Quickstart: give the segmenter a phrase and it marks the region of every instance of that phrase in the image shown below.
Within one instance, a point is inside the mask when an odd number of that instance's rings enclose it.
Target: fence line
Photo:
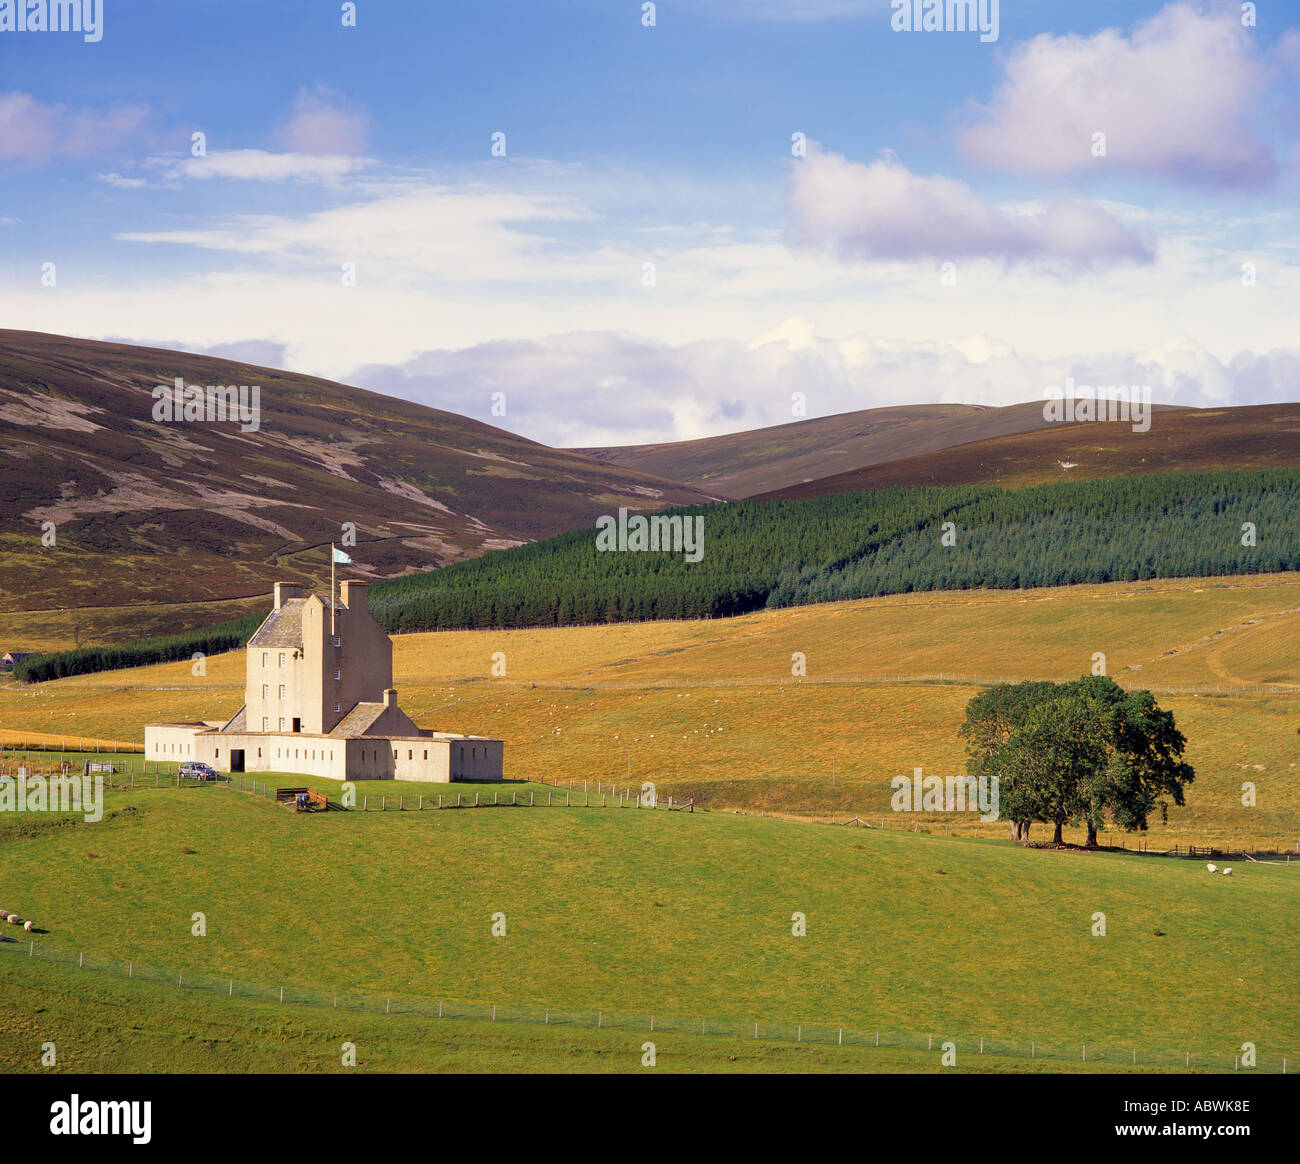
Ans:
[[[1000,675],[995,676],[954,673],[890,674],[853,676],[817,676],[764,678],[744,677],[677,679],[662,678],[622,681],[543,679],[527,681],[488,678],[480,676],[461,678],[452,682],[470,685],[484,684],[523,689],[539,688],[569,690],[635,690],[818,685],[925,684],[987,687],[1027,681],[1027,677]],[[1111,675],[1120,686],[1144,688],[1158,694],[1242,695],[1300,696],[1300,685],[1246,683],[1224,686],[1145,684],[1134,674]]]
[[[272,986],[207,972],[167,969],[141,962],[75,954],[30,942],[18,942],[0,936],[0,952],[122,978],[169,985],[180,991],[197,991],[220,997],[380,1015],[621,1030],[649,1035],[667,1033],[719,1038],[924,1051],[941,1054],[950,1049],[957,1055],[956,1066],[985,1055],[1026,1060],[1099,1063],[1118,1068],[1159,1067],[1220,1071],[1250,1069],[1264,1073],[1288,1073],[1296,1064],[1296,1055],[1266,1048],[1258,1054],[1255,1068],[1242,1067],[1243,1048],[1208,1052],[1163,1048],[1152,1050],[1130,1045],[1089,1043],[1076,1045],[975,1035],[921,1034],[884,1027],[861,1029],[829,1023],[797,1023],[716,1017],[572,1009],[519,1004],[479,1003],[407,995],[342,992],[283,983]]]
[[[72,736],[62,733],[21,732],[13,729],[0,729],[0,751],[47,752],[144,755],[145,744],[98,737]],[[70,740],[73,745],[72,749],[67,746]]]
[[[421,793],[393,792],[362,793],[361,803],[348,808],[336,799],[327,802],[328,810],[361,812],[510,807],[650,808],[677,811],[716,811],[796,823],[832,825],[939,835],[938,821],[922,814],[863,815],[860,809],[843,811],[722,808],[712,810],[690,798],[679,800],[670,795],[644,801],[639,789],[601,780],[548,782],[543,776],[522,783],[541,785],[547,792],[544,800],[534,788],[485,789],[478,783],[472,792],[450,791],[456,783],[449,783],[444,791]],[[1300,842],[1277,837],[1271,849],[1263,838],[1253,838],[1248,849],[1244,842],[1226,840],[1198,845],[1178,843],[1167,849],[1152,849],[1145,837],[1131,850],[1123,837],[1117,837],[1119,844],[1100,845],[1100,849],[1155,856],[1256,860],[1278,858],[1274,863],[1290,865],[1292,856],[1300,856]],[[173,762],[143,760],[137,765],[114,760],[112,773],[104,774],[107,789],[115,792],[179,787],[190,788],[213,782],[161,770],[178,766]],[[239,774],[219,773],[216,784],[273,800],[280,785]],[[970,836],[983,840],[983,823],[971,825],[972,832],[950,833],[946,819],[942,835]],[[988,823],[993,839],[1004,839],[1005,821]],[[13,763],[0,758],[0,777],[8,775]],[[359,782],[384,787],[385,781]],[[274,774],[292,780],[296,773]]]

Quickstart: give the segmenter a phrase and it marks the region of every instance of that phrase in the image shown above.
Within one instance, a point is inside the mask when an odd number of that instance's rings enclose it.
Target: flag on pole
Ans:
[[[332,546],[332,562],[339,564],[351,564],[351,559],[346,553]]]

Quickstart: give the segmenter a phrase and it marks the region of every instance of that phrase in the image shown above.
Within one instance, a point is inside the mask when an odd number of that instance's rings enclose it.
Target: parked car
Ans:
[[[218,773],[208,764],[201,762],[189,762],[181,765],[179,771],[180,776],[206,781],[215,781],[220,778]]]

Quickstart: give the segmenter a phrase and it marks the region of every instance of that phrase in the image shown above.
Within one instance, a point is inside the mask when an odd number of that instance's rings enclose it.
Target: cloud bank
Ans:
[[[787,198],[786,235],[792,246],[824,249],[845,260],[870,260],[994,258],[1014,262],[1046,261],[1081,268],[1126,261],[1149,263],[1154,260],[1153,244],[1109,214],[1083,201],[1054,201],[1041,208],[1014,211],[984,202],[967,184],[947,176],[919,176],[889,157],[865,165],[813,147],[804,160],[792,166]]]
[[[1183,183],[1230,187],[1262,186],[1274,181],[1278,164],[1253,125],[1261,95],[1270,83],[1272,71],[1241,24],[1239,7],[1231,5],[1208,12],[1181,2],[1166,7],[1125,34],[1113,27],[1090,36],[1041,34],[1009,50],[1001,82],[986,106],[975,106],[975,120],[958,135],[958,147],[968,160],[984,167],[1036,177],[1120,173],[1154,176]],[[1105,157],[1093,156],[1093,138],[1105,133]]]

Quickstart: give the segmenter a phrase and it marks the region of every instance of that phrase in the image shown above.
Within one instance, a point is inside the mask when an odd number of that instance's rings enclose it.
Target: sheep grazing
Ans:
[[[1230,868],[1225,868],[1221,870],[1223,875],[1228,876],[1232,875],[1233,870]]]
[[[12,925],[17,925],[20,921],[18,915],[10,913],[6,918],[7,922]]]
[[[31,920],[27,920],[24,924],[24,930],[29,933],[33,931],[33,924]]]
[[[1212,864],[1207,864],[1207,870],[1213,874],[1218,871],[1217,866],[1211,863]]]

